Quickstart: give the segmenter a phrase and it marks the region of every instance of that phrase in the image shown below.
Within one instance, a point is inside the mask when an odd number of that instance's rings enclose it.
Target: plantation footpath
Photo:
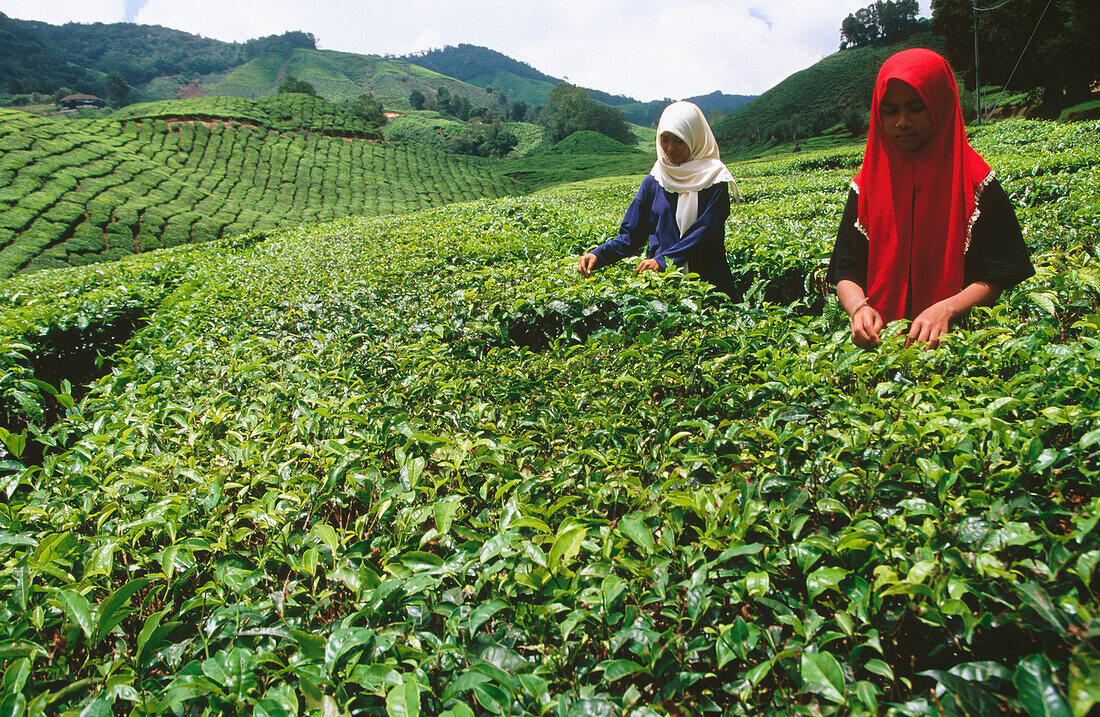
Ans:
[[[234,98],[214,98],[133,106],[111,119],[56,122],[12,110],[0,110],[0,275],[116,259],[131,253],[336,218],[340,216],[405,212],[473,198],[502,196],[518,191],[520,186],[469,160],[427,148],[371,142],[362,124],[325,101],[299,95],[286,95],[255,103]]]
[[[847,318],[820,284],[859,149],[807,152],[734,165],[743,197],[727,224],[727,250],[745,299],[738,304],[676,271],[636,276],[627,261],[581,280],[575,257],[615,232],[639,178],[582,183],[552,194],[474,201],[394,216],[355,218],[173,247],[86,267],[16,276],[0,283],[1,409],[0,618],[4,714],[374,714],[378,715],[963,714],[1086,715],[1100,703],[1100,529],[1100,272],[1096,215],[1100,202],[1100,123],[1007,122],[975,131],[973,140],[1015,202],[1038,274],[958,327],[940,350],[907,349],[896,325],[878,352],[851,345]],[[99,145],[147,163],[173,160],[204,190],[197,139],[271,139],[264,127],[164,129],[156,121],[86,126],[88,165],[97,166]],[[46,123],[20,134],[47,148]],[[340,147],[374,147],[317,136]]]

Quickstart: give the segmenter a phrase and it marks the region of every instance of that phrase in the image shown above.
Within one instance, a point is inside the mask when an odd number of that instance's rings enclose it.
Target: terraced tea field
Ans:
[[[224,98],[135,106],[116,119],[55,122],[11,110],[0,110],[0,275],[116,259],[131,253],[352,215],[397,213],[482,197],[496,197],[519,191],[521,186],[472,161],[426,148],[366,140],[363,126],[322,101],[295,95],[256,102]]]
[[[625,263],[581,280],[574,257],[614,232],[639,178],[593,182],[554,194],[473,202],[396,216],[350,219],[132,256],[114,263],[14,277],[0,284],[1,408],[0,649],[5,664],[3,713],[476,715],[480,714],[1087,715],[1100,704],[1100,488],[1100,272],[1096,216],[1100,206],[1100,126],[1015,122],[983,128],[974,139],[1016,202],[1038,275],[965,321],[939,350],[905,349],[898,325],[878,352],[860,351],[820,279],[858,152],[846,148],[734,165],[744,198],[727,225],[729,255],[747,295],[738,304],[675,272],[638,277]],[[129,146],[169,133],[144,123],[116,140]]]
[[[228,96],[217,96],[136,104],[119,110],[112,115],[112,119],[137,119],[162,118],[175,121],[188,120],[237,122],[243,124],[262,125],[276,130],[317,132],[329,136],[381,139],[381,132],[330,102],[310,95],[291,93],[254,101]]]

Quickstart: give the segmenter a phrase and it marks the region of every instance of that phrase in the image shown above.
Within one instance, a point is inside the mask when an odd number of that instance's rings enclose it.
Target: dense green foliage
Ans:
[[[158,77],[170,75],[184,79],[227,70],[263,53],[288,53],[296,48],[315,49],[316,39],[304,32],[291,32],[254,39],[242,44],[224,42],[164,27],[121,23],[69,23],[59,26],[10,18],[0,13],[0,86],[11,92],[51,92],[62,87],[105,96],[109,90],[103,78],[115,72],[131,85],[143,85]]]
[[[381,102],[371,94],[363,94],[349,102],[347,106],[347,113],[361,120],[369,127],[376,128],[380,127],[386,123],[387,119]]]
[[[384,136],[391,141],[408,141],[434,147],[444,151],[468,154],[477,154],[477,152],[463,152],[461,145],[478,135],[484,135],[490,129],[479,122],[464,122],[434,111],[424,110],[405,112],[391,119],[383,129]],[[516,138],[516,144],[511,148],[522,154],[526,154],[543,142],[543,128],[528,123],[507,122],[500,127]]]
[[[797,113],[808,132],[815,134],[841,123],[851,111],[868,112],[875,78],[882,63],[887,57],[904,48],[917,46],[942,51],[942,40],[932,35],[922,34],[896,45],[854,48],[832,54],[806,69],[793,74],[739,110],[713,126],[715,136],[723,150],[734,145],[761,142],[773,136],[778,124],[789,121]]]
[[[62,86],[72,88],[85,93],[105,93],[105,88],[100,77],[86,69],[70,64],[59,48],[54,47],[35,30],[36,24],[15,20],[0,12],[0,90],[14,94],[38,92],[50,92]]]
[[[548,100],[539,113],[539,122],[546,128],[548,139],[552,142],[557,142],[578,131],[594,131],[605,135],[618,142],[625,144],[633,144],[635,138],[623,114],[616,109],[603,104],[591,98],[587,90],[562,82],[552,90]]]
[[[113,259],[134,252],[357,214],[404,212],[461,200],[514,193],[520,186],[483,167],[424,146],[382,144],[364,138],[372,135],[361,121],[318,99],[302,95],[284,95],[253,104],[240,99],[212,98],[129,107],[116,119],[54,122],[16,111],[0,109],[0,277],[19,272]]]
[[[928,21],[917,19],[920,9],[918,0],[879,0],[847,16],[841,26],[841,49],[864,46],[877,42],[896,43],[921,30],[927,31]]]
[[[548,90],[561,81],[537,70],[526,63],[515,60],[492,49],[463,43],[456,45],[405,56],[399,59],[430,69],[435,72],[483,87],[494,84],[493,80],[503,73],[522,79],[542,83]],[[546,95],[536,96],[530,98],[540,104],[546,101]]]
[[[744,197],[728,223],[728,251],[747,293],[737,306],[674,272],[638,277],[624,264],[581,281],[574,257],[614,231],[637,178],[566,194],[476,202],[396,217],[353,220],[137,256],[113,264],[17,277],[0,285],[6,472],[0,484],[0,647],[4,656],[5,713],[121,713],[392,714],[974,714],[1085,715],[1100,699],[1100,605],[1095,567],[1100,559],[1100,326],[1096,212],[1100,202],[1100,125],[1004,123],[974,137],[1016,203],[1039,274],[957,329],[941,350],[902,349],[898,337],[870,354],[850,345],[842,313],[820,294],[820,278],[858,151],[817,152],[736,166]],[[82,396],[60,376],[46,384],[36,366],[75,366],[79,349],[109,353],[108,372]]]
[[[974,23],[976,14],[980,40],[978,56],[983,84],[1010,84],[1013,91],[1043,88],[1043,110],[1053,118],[1065,107],[1088,99],[1100,65],[1100,3],[1090,0],[1023,0],[1003,4],[977,3],[981,10],[975,14],[971,0],[932,0],[932,29],[945,37],[945,51],[954,69],[964,77],[967,86],[973,89],[975,85]]]
[[[298,79],[292,75],[286,75],[279,84],[277,94],[290,94],[297,93],[317,97],[317,93],[313,85],[303,80]]]

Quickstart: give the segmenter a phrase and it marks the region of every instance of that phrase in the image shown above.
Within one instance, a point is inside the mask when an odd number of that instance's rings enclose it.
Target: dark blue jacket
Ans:
[[[664,191],[652,175],[647,175],[625,214],[619,235],[592,250],[598,261],[597,266],[606,266],[626,257],[638,254],[646,246],[646,257],[656,259],[663,271],[669,261],[699,276],[727,294],[734,293],[733,279],[726,258],[724,243],[724,224],[730,213],[730,196],[727,182],[720,182],[699,192],[698,200],[699,212],[697,220],[682,237],[676,222],[676,208],[679,194]]]

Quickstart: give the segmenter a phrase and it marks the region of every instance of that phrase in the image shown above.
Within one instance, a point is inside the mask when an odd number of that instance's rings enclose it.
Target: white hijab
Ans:
[[[681,101],[669,105],[662,114],[657,130],[657,160],[650,172],[664,190],[681,194],[677,201],[676,220],[682,236],[698,219],[698,192],[720,182],[730,182],[732,195],[737,196],[736,181],[720,158],[718,147],[712,131],[700,108],[691,102]],[[660,146],[660,135],[665,132],[670,132],[686,143],[690,149],[689,159],[676,167],[669,163]]]

